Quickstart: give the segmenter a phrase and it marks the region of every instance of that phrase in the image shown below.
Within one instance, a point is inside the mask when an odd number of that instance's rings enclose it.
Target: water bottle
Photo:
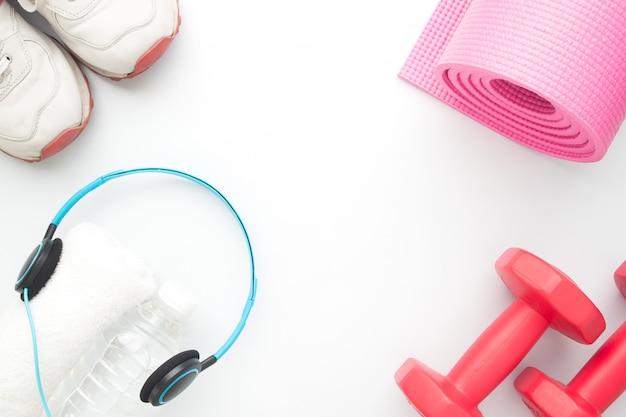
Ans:
[[[196,303],[175,281],[166,281],[152,298],[127,313],[118,321],[100,334],[92,346],[58,387],[48,400],[48,404],[52,417],[138,417],[148,406],[140,401],[139,394],[142,386],[153,371],[169,358],[181,351],[179,346],[182,320],[190,314]]]

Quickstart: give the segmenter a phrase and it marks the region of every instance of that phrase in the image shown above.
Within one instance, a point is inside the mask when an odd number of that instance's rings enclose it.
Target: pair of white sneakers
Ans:
[[[0,151],[29,162],[39,161],[57,153],[76,138],[87,124],[93,104],[87,80],[75,59],[99,74],[115,80],[134,77],[148,68],[160,57],[178,32],[180,18],[177,0],[13,0],[27,12],[40,14],[48,23],[55,36],[49,36],[26,21],[7,0],[0,0]]]

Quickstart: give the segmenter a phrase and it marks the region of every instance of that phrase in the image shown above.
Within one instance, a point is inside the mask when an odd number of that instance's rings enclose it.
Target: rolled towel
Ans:
[[[156,291],[156,283],[152,271],[133,253],[100,228],[90,224],[80,224],[69,232],[63,242],[63,250],[58,266],[44,289],[30,302],[37,333],[41,375],[44,391],[49,396],[102,330],[118,319],[124,312],[149,298]],[[43,410],[39,397],[35,375],[31,334],[24,304],[16,292],[15,297],[5,305],[0,315],[0,417],[38,417]]]

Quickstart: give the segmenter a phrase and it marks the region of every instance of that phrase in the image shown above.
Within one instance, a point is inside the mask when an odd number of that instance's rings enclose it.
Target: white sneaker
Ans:
[[[178,4],[177,0],[17,0],[26,11],[39,13],[47,20],[55,34],[76,57],[95,72],[113,79],[131,78],[146,70],[162,55],[178,32],[180,21]]]
[[[38,161],[57,153],[76,138],[88,122],[92,103],[87,81],[73,58],[49,37],[33,27],[22,18],[8,2],[0,0],[0,150],[12,156],[28,161]]]

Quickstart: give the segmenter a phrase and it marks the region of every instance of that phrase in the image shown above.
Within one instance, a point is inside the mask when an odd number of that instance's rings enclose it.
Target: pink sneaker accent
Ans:
[[[134,78],[136,76],[142,73],[152,66],[165,52],[177,34],[179,30],[181,22],[180,13],[178,16],[178,22],[174,34],[171,36],[160,39],[153,47],[140,57],[135,66],[134,72],[124,77],[109,77],[113,80],[118,80]]]
[[[88,123],[90,118],[90,112],[81,125],[76,127],[70,128],[64,131],[41,151],[41,160],[42,160],[54,155],[63,149],[68,145],[74,141],[84,129]],[[90,100],[90,109],[94,108],[93,107],[93,100]],[[34,161],[26,161],[29,162],[36,162]]]

